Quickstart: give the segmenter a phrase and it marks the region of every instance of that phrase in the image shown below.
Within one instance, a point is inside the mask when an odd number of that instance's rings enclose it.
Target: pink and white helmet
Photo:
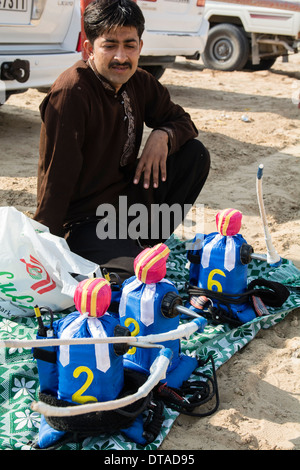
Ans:
[[[137,278],[142,282],[148,284],[153,283],[157,283],[165,277],[166,273],[166,262],[168,258],[170,251],[168,247],[164,243],[160,243],[151,248],[147,248],[140,253],[134,260],[134,270]]]
[[[88,313],[88,316],[93,317],[100,317],[105,314],[111,302],[111,288],[109,283],[106,279],[102,278],[92,278],[80,282],[76,288],[74,296],[74,302],[77,309],[81,314]]]

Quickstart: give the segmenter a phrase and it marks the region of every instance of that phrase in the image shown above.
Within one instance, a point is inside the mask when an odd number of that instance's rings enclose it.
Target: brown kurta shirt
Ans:
[[[42,121],[40,141],[40,153],[38,169],[38,204],[34,219],[48,226],[53,234],[64,236],[63,225],[78,221],[96,214],[97,207],[103,203],[117,204],[119,195],[126,194],[126,188],[129,184],[128,171],[136,161],[141,143],[144,123],[150,128],[163,128],[169,133],[169,154],[176,152],[185,142],[197,136],[197,131],[189,115],[182,108],[171,101],[167,89],[145,71],[139,69],[117,93],[102,76],[96,76],[92,69],[83,61],[79,61],[59,77],[41,104],[40,109]],[[132,169],[130,182],[135,174]]]

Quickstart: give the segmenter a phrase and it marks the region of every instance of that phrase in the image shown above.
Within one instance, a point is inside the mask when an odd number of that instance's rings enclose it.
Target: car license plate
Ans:
[[[21,12],[27,11],[27,0],[0,0],[0,10],[23,11]]]

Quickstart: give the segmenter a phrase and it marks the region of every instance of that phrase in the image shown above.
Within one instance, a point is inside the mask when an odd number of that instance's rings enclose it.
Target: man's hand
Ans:
[[[134,178],[134,185],[139,182],[142,172],[144,173],[144,187],[145,189],[149,188],[151,173],[153,177],[153,187],[157,189],[159,182],[159,172],[161,175],[161,181],[166,181],[167,174],[166,173],[166,162],[168,154],[168,133],[162,130],[158,129],[151,133],[147,140],[137,166]]]

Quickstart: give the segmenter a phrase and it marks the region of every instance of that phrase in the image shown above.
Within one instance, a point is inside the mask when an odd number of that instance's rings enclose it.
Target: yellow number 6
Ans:
[[[219,269],[213,269],[209,274],[207,283],[207,287],[209,290],[213,290],[212,287],[215,286],[217,287],[217,291],[220,292],[222,292],[222,286],[220,282],[213,279],[214,275],[217,274],[222,275],[220,276],[226,277],[225,273]]]

